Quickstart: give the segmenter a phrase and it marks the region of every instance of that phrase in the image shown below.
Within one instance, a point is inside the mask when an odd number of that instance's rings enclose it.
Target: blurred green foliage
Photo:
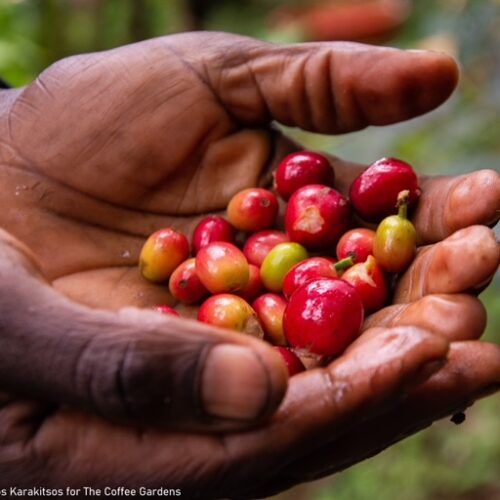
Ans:
[[[462,66],[461,84],[455,95],[440,109],[424,117],[387,128],[373,127],[361,132],[335,137],[328,137],[291,130],[287,131],[311,148],[321,149],[358,162],[370,162],[382,156],[397,155],[414,164],[421,173],[456,174],[482,168],[500,168],[500,0],[414,0],[412,17],[402,31],[388,43],[403,48],[432,47],[454,51]],[[325,481],[287,492],[280,498],[325,500],[333,498],[337,500],[412,500],[491,499],[500,498],[500,400],[499,396],[480,402],[468,413],[466,422],[457,428],[446,420],[386,451],[376,459],[367,461]],[[183,0],[0,0],[0,76],[18,86],[28,83],[51,62],[70,54],[106,49],[146,38],[187,29],[192,23]],[[220,0],[205,22],[207,28],[248,34],[272,41],[298,42],[301,36],[296,30],[272,30],[266,20],[270,11],[278,5],[302,2],[294,1],[248,0],[244,2]],[[485,338],[500,343],[500,281],[499,277],[481,296],[490,315]]]

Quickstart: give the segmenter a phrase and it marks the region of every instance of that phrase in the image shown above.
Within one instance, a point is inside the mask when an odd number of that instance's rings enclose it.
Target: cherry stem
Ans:
[[[352,257],[352,255],[341,260],[334,264],[334,267],[336,271],[341,272],[346,270],[352,266],[354,265],[354,261]]]
[[[407,213],[408,209],[409,197],[409,190],[402,190],[398,195],[397,200],[398,216],[404,219],[408,219]]]

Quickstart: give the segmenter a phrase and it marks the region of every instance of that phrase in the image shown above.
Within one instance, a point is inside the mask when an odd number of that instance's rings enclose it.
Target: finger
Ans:
[[[120,426],[111,428],[91,417],[62,412],[47,420],[34,437],[34,447],[45,456],[53,456],[56,451],[62,459],[52,460],[49,468],[44,469],[43,474],[65,484],[83,476],[85,484],[104,485],[112,478],[118,484],[126,486],[158,486],[169,482],[169,487],[182,487],[186,496],[202,490],[207,497],[243,497],[249,488],[255,488],[261,481],[265,481],[294,458],[364,418],[380,404],[386,405],[388,399],[399,398],[400,394],[416,381],[430,375],[429,366],[433,369],[446,355],[448,344],[445,340],[415,328],[399,328],[384,331],[357,347],[325,369],[310,371],[291,379],[289,390],[283,405],[267,425],[247,432],[223,435],[183,434],[145,430],[138,433]],[[85,439],[78,439],[74,428],[85,429]],[[99,449],[99,464],[90,459],[95,453],[96,445]],[[173,462],[172,450],[184,450]],[[69,437],[59,445],[61,435]],[[66,473],[59,474],[63,463]]]
[[[443,338],[413,327],[387,329],[376,329],[376,335],[369,335],[326,368],[310,370],[291,379],[285,400],[268,427],[245,436],[235,436],[226,442],[226,449],[236,457],[241,453],[256,457],[265,452],[277,465],[290,460],[295,451],[305,452],[344,430],[350,426],[396,401],[417,381],[427,377],[440,366],[446,355],[448,343]]]
[[[458,231],[443,241],[420,250],[410,267],[398,281],[393,301],[397,303],[411,302],[417,300],[426,295],[444,293],[449,294],[477,290],[490,280],[496,271],[500,261],[500,246],[496,240],[494,232],[483,226],[472,226]]]
[[[136,423],[153,422],[159,425],[219,429],[247,427],[266,417],[276,409],[284,394],[287,383],[286,368],[277,353],[264,343],[244,335],[210,327],[197,322],[132,308],[115,312],[95,310],[74,303],[60,295],[37,275],[35,266],[6,233],[0,232],[0,309],[2,313],[0,363],[0,389],[19,395],[87,408],[107,418]]]
[[[459,176],[429,177],[421,178],[422,195],[413,219],[418,229],[418,234],[421,241],[428,243],[436,242],[462,228],[476,224],[493,225],[500,219],[500,174],[493,170],[481,170],[468,174]]]
[[[257,125],[276,120],[283,124],[321,133],[342,133],[361,129],[369,125],[384,125],[405,120],[432,110],[447,99],[457,84],[458,74],[457,63],[447,55],[421,51],[407,51],[350,43],[322,43],[291,45],[274,45],[243,37],[213,33],[209,34],[185,34],[169,39],[167,43],[198,72],[230,114],[240,122],[249,125]]]
[[[387,328],[399,326],[416,326],[436,334],[442,335],[451,341],[468,340],[478,339],[482,334],[486,326],[486,311],[481,301],[472,295],[460,294],[453,295],[449,294],[438,294],[434,295],[428,295],[414,302],[391,305],[371,315],[365,320],[364,328],[382,327]]]
[[[463,409],[477,399],[490,394],[500,389],[500,346],[477,342],[458,342],[451,344],[447,364],[420,387],[395,409],[361,425],[325,446],[316,449],[282,470],[276,480],[275,488],[279,485],[282,489],[301,482],[317,479],[348,467],[378,453],[392,444],[431,425],[434,421]]]

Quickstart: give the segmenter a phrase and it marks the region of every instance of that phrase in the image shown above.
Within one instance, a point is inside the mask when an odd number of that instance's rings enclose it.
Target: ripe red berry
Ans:
[[[250,188],[241,191],[234,195],[230,201],[227,208],[227,215],[228,219],[233,226],[242,231],[253,232],[269,228],[273,226],[277,218],[279,207],[277,198],[272,192],[261,188]]]
[[[330,356],[341,353],[359,334],[363,322],[364,312],[361,298],[355,289],[348,283],[340,279],[324,278],[308,282],[295,291],[290,300],[285,311],[283,323],[286,337],[291,346],[311,353],[323,356]]]
[[[260,267],[266,256],[276,245],[290,241],[288,236],[284,232],[275,230],[264,230],[251,235],[245,243],[243,251],[249,263],[253,264]]]
[[[189,256],[189,242],[184,234],[171,228],[166,228],[157,231],[150,236],[145,243],[141,251],[139,259],[139,265],[142,275],[148,280],[154,282],[160,282],[168,280],[175,268]]]
[[[394,158],[384,158],[375,162],[357,177],[352,184],[350,190],[350,200],[356,212],[365,220],[371,222],[379,222],[385,217],[397,213],[397,196],[403,190],[409,190],[409,203],[410,207],[417,201],[421,193],[415,171],[409,164]]]
[[[255,311],[264,330],[264,339],[274,345],[286,346],[287,344],[283,329],[283,315],[288,302],[280,295],[271,293],[267,293],[260,296],[253,302],[252,306]]]
[[[338,274],[334,266],[335,260],[330,258],[322,257],[311,257],[295,265],[285,276],[283,284],[283,294],[289,299],[295,290],[306,283],[314,279],[323,278],[337,278]]]
[[[294,352],[289,349],[285,347],[275,346],[274,348],[279,352],[283,359],[287,367],[288,371],[290,377],[298,373],[305,371],[305,367],[300,359]]]
[[[351,210],[348,201],[341,193],[327,186],[317,184],[303,187],[294,193],[290,199],[286,210],[285,221],[286,230],[291,240],[304,245],[307,249],[316,250],[327,249],[335,245],[340,237],[350,227]]]
[[[343,234],[338,243],[336,249],[337,259],[343,259],[347,257],[351,257],[354,263],[364,262],[368,257],[368,256],[373,254],[373,243],[375,235],[375,231],[365,228],[354,228]]]
[[[208,295],[209,293],[205,286],[201,282],[196,272],[195,258],[190,258],[179,265],[172,274],[169,281],[169,290],[176,299],[186,304],[194,304],[200,301]]]
[[[333,187],[334,183],[334,172],[327,158],[320,154],[308,151],[304,151],[291,154],[284,158],[278,166],[275,175],[275,188],[278,193],[284,200],[288,200],[292,194],[300,188],[312,184],[321,184]]]
[[[263,290],[263,285],[260,274],[260,269],[256,266],[252,264],[249,264],[249,279],[246,285],[242,288],[234,293],[239,296],[243,298],[249,302],[253,301]]]
[[[243,298],[230,294],[218,294],[208,298],[201,306],[198,313],[198,320],[209,324],[242,332],[259,338],[263,338],[263,331],[260,325],[255,312],[252,308]]]
[[[193,232],[192,241],[192,245],[194,254],[197,254],[198,251],[212,242],[221,241],[232,243],[235,241],[235,232],[233,226],[226,220],[222,217],[218,216],[207,216],[200,221]]]
[[[169,315],[180,316],[178,312],[174,309],[169,306],[165,305],[161,304],[163,305],[156,305],[151,308],[153,310],[160,313]]]
[[[384,306],[388,297],[388,288],[385,276],[382,270],[372,255],[370,255],[365,262],[358,263],[351,267],[342,275],[342,279],[351,284],[358,292],[363,302],[364,309],[367,314],[378,310]]]
[[[243,253],[235,246],[230,243],[222,242],[214,242],[199,250],[196,259],[196,272],[200,280],[207,289],[213,293],[233,292],[241,289],[248,283],[249,277],[249,265]]]

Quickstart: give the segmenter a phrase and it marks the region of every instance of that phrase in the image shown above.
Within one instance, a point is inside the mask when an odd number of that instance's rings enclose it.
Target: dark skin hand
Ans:
[[[270,126],[273,120],[322,133],[343,133],[374,125],[388,125],[429,111],[448,98],[457,82],[457,65],[445,55],[333,43],[277,47],[238,36],[202,33],[170,36],[102,53],[74,57],[56,63],[25,89],[0,92],[0,227],[0,314],[0,486],[137,486],[180,488],[186,497],[246,497],[263,496],[341,470],[494,391],[500,383],[500,348],[478,340],[485,327],[485,311],[474,294],[490,280],[499,265],[500,249],[490,228],[500,214],[500,175],[484,170],[462,177],[422,178],[423,196],[414,219],[422,244],[418,257],[398,283],[393,304],[367,319],[362,336],[328,367],[314,369],[288,380],[281,360],[269,346],[253,338],[181,318],[163,316],[141,308],[172,300],[165,287],[144,282],[137,269],[138,256],[145,237],[158,228],[172,225],[189,233],[202,215],[223,210],[231,196],[241,188],[269,182],[269,172],[284,155],[297,147]],[[341,191],[363,167],[332,158]]]

